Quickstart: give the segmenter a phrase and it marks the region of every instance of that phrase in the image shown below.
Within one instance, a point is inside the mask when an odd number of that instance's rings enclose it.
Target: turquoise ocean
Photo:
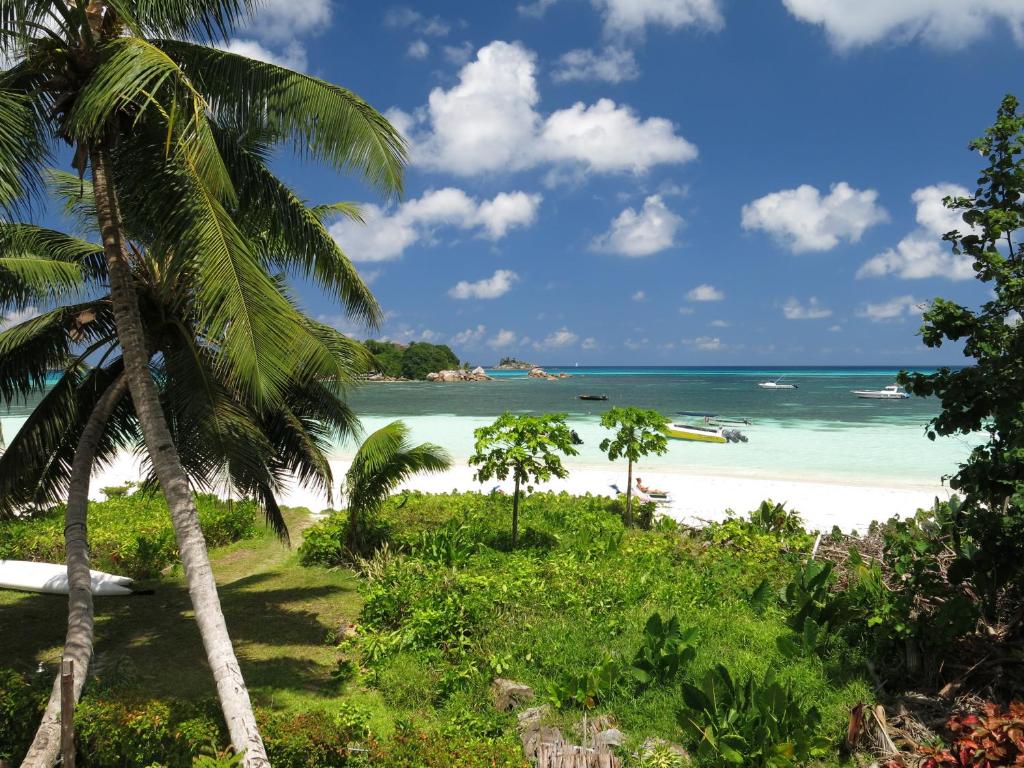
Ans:
[[[939,485],[943,476],[954,472],[980,438],[950,437],[928,441],[924,429],[939,408],[935,399],[889,401],[857,399],[850,390],[880,388],[893,382],[899,369],[878,367],[780,368],[728,367],[546,367],[550,373],[568,373],[571,377],[554,381],[531,379],[519,371],[487,371],[496,381],[473,383],[368,383],[352,390],[349,400],[369,432],[399,417],[409,423],[415,440],[439,443],[462,463],[473,451],[473,429],[489,422],[505,410],[528,413],[564,412],[585,443],[571,464],[608,467],[597,446],[605,432],[598,423],[602,413],[614,404],[655,408],[683,423],[696,420],[674,415],[679,411],[698,411],[749,419],[753,424],[741,428],[750,442],[720,445],[671,441],[668,453],[642,462],[652,471],[669,470],[724,475],[910,487]],[[35,404],[29,401],[0,414],[0,425],[9,439]],[[757,382],[780,379],[799,388],[773,391],[758,389]],[[607,395],[607,402],[579,401],[579,394]],[[338,458],[352,454],[353,444],[335,446]]]

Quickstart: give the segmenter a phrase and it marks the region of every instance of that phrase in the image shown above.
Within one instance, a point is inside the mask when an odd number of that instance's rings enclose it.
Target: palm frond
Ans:
[[[369,435],[359,449],[346,476],[346,484],[349,511],[359,515],[378,508],[401,483],[413,475],[423,472],[432,473],[446,471],[451,465],[451,456],[442,448],[428,442],[414,447],[409,441],[409,429],[402,421],[395,421]]]
[[[107,0],[108,4],[117,11],[120,18],[135,27],[139,34],[194,39],[226,40],[240,20],[260,6],[260,0]]]
[[[0,305],[23,305],[28,302],[52,299],[83,288],[86,277],[95,277],[96,268],[102,263],[100,247],[57,231],[33,225],[0,223]]]
[[[40,124],[40,117],[27,96],[0,86],[0,209],[12,216],[28,210],[40,190],[39,177],[48,157],[48,151],[45,142],[45,132]]]
[[[401,195],[407,152],[406,141],[384,116],[351,91],[311,76],[218,49],[178,40],[162,40],[155,43],[178,63],[214,109],[218,122],[239,127],[265,126],[271,129],[280,141],[291,141],[297,152],[330,164],[339,169],[356,171],[387,197]]]

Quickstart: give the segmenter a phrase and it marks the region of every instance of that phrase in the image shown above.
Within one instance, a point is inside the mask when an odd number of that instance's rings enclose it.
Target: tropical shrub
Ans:
[[[26,679],[13,670],[0,668],[0,759],[5,759],[19,765],[34,733],[43,709],[44,698],[48,691],[34,688]]]
[[[621,676],[623,666],[619,660],[606,653],[600,661],[581,675],[564,675],[558,680],[549,683],[547,689],[548,698],[559,709],[571,704],[587,709],[591,709],[604,700],[612,693]]]
[[[167,506],[162,496],[136,493],[132,495],[89,504],[89,537],[91,564],[94,569],[109,571],[138,578],[153,578],[164,568],[178,561],[177,547]],[[64,507],[58,506],[44,514],[29,519],[0,522],[0,558],[54,562],[64,562]],[[257,507],[252,501],[223,501],[212,495],[196,495],[196,503],[202,528],[209,546],[218,546],[255,535]]]
[[[918,751],[928,756],[922,764],[922,768],[1000,768],[1004,766],[1024,766],[1024,701],[1014,701],[1004,710],[994,703],[985,704],[982,715],[971,714],[957,715],[949,719],[947,727],[953,737],[949,748],[923,748]]]
[[[407,724],[400,724],[393,737],[372,751],[372,766],[376,768],[483,768],[528,768],[528,764],[522,756],[522,749],[516,739],[483,739],[462,734],[455,740],[448,734],[435,731],[419,730]]]
[[[790,686],[782,685],[769,670],[761,681],[749,676],[744,682],[735,682],[723,665],[718,665],[707,673],[699,687],[686,682],[682,683],[682,695],[685,706],[678,714],[679,724],[687,734],[694,752],[701,761],[708,765],[730,764],[743,766],[780,768],[801,765],[812,758],[825,756],[828,742],[818,736],[821,717],[816,707],[804,708]]]
[[[696,634],[696,628],[680,629],[678,617],[674,615],[668,620],[663,619],[660,613],[656,612],[649,617],[644,628],[643,641],[632,662],[632,666],[642,685],[663,684],[672,680],[696,655],[696,650],[692,644]]]

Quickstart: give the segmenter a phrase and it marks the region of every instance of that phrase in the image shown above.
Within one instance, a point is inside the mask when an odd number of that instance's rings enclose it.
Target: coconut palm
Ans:
[[[443,448],[431,443],[413,445],[409,439],[409,429],[403,421],[395,421],[370,434],[360,446],[346,475],[343,490],[348,507],[347,544],[352,553],[361,552],[364,543],[362,539],[364,524],[405,480],[418,473],[443,472],[451,467],[451,457]]]
[[[29,320],[0,335],[0,389],[23,390],[11,376],[32,367],[26,363],[44,353],[50,366],[63,359],[66,369],[0,458],[0,515],[21,504],[56,502],[66,486],[65,538],[69,573],[69,618],[64,657],[75,661],[75,697],[80,694],[91,657],[93,616],[89,577],[85,513],[92,465],[142,441],[129,399],[106,295],[89,302],[79,302],[69,314],[64,306],[48,313],[51,318]],[[148,251],[139,253],[145,259],[136,266],[135,279],[147,333],[160,354],[161,393],[177,444],[184,446],[185,466],[194,487],[209,488],[213,478],[223,477],[234,491],[255,497],[262,505],[268,520],[282,536],[288,536],[274,495],[283,480],[294,475],[330,494],[332,479],[325,452],[329,442],[354,432],[355,418],[333,389],[313,376],[294,382],[282,404],[269,413],[259,412],[223,385],[204,350],[210,343],[194,325],[195,314],[189,311],[189,293],[177,294],[174,286],[161,284],[171,275]],[[0,225],[0,266],[0,277],[5,276],[4,264],[31,262],[44,271],[48,260],[46,251],[34,252],[26,246],[60,243],[86,257],[97,248],[79,240],[77,250],[70,247],[75,238],[33,227]],[[59,749],[59,688],[56,680],[49,703],[25,764],[52,765]],[[361,346],[332,330],[319,329],[333,356],[346,361],[353,373],[365,369],[366,361]],[[78,358],[83,348],[109,363],[86,371]],[[82,326],[90,329],[90,343],[83,343]],[[100,287],[101,279],[87,281]],[[73,352],[68,344],[78,338]]]
[[[383,117],[351,92],[316,79],[190,41],[226,39],[236,21],[256,5],[256,0],[6,0],[0,4],[0,51],[15,64],[0,77],[0,204],[13,210],[36,190],[45,149],[62,140],[71,146],[80,176],[89,173],[110,284],[111,309],[124,357],[125,375],[156,477],[168,502],[196,616],[232,741],[249,766],[268,766],[249,699],[228,635],[188,482],[149,367],[150,353],[131,275],[132,254],[123,229],[123,205],[147,209],[161,236],[177,245],[182,274],[187,277],[205,326],[218,341],[215,353],[218,368],[265,409],[279,402],[291,378],[289,353],[300,324],[277,321],[284,302],[261,257],[229,212],[280,197],[267,240],[290,240],[297,263],[350,304],[358,299],[360,282],[319,221],[278,189],[271,174],[245,168],[252,157],[233,158],[221,139],[225,128],[261,134],[267,144],[292,146],[301,154],[362,175],[387,194],[400,191],[405,146],[400,136]]]

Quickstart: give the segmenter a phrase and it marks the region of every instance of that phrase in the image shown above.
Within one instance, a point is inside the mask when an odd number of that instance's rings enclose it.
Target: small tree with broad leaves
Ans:
[[[518,532],[518,512],[521,485],[526,484],[527,491],[532,491],[532,484],[549,480],[553,477],[564,478],[569,474],[561,462],[559,454],[570,456],[578,453],[572,443],[572,433],[566,422],[567,414],[547,414],[539,416],[517,415],[506,411],[492,424],[475,430],[475,454],[469,458],[469,464],[478,467],[475,477],[481,483],[493,478],[504,480],[511,474],[515,484],[513,499],[511,547],[515,548]]]
[[[656,410],[631,407],[613,407],[602,415],[601,425],[608,429],[617,430],[613,437],[605,438],[599,445],[600,449],[608,455],[609,460],[614,461],[624,456],[628,459],[628,476],[626,496],[626,525],[632,527],[632,484],[633,464],[642,457],[652,454],[661,455],[668,450],[666,418]]]

